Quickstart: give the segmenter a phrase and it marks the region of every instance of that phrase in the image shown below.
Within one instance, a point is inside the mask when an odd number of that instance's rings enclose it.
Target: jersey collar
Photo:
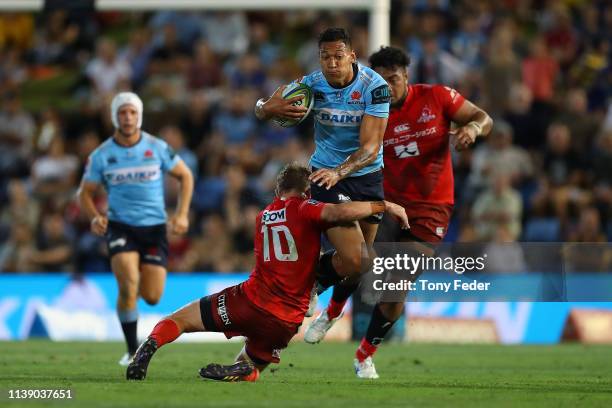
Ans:
[[[111,138],[114,144],[121,148],[123,148],[127,149],[132,148],[140,144],[143,139],[144,139],[145,133],[145,132],[141,130],[139,139],[134,143],[128,146],[118,143],[114,136],[115,135],[111,136]]]

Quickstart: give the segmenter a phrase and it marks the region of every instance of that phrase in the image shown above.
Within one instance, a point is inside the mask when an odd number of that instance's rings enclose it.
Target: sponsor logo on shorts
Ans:
[[[119,238],[109,242],[109,248],[111,249],[118,246],[121,247],[125,246],[127,242],[128,241],[124,238]]]
[[[217,297],[217,311],[219,316],[223,322],[224,325],[227,326],[231,324],[227,311],[226,306],[225,294],[222,294]]]
[[[443,227],[436,227],[436,235],[441,236],[439,237],[443,237],[444,235],[445,228]]]
[[[281,351],[280,349],[273,349],[272,352],[272,357],[279,359],[280,359],[280,355]]]
[[[342,202],[351,201],[351,199],[350,197],[340,193],[338,195],[338,200]]]

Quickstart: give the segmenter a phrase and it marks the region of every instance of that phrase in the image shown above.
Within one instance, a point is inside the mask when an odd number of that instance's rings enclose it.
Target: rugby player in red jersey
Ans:
[[[491,130],[493,123],[488,114],[465,98],[455,90],[443,85],[409,84],[407,69],[410,62],[409,58],[401,49],[393,47],[383,47],[369,58],[370,66],[386,80],[391,90],[391,109],[383,141],[384,175],[384,190],[385,198],[404,207],[410,220],[410,230],[399,230],[386,237],[385,241],[414,242],[413,247],[418,251],[415,256],[421,253],[431,257],[434,252],[434,245],[442,240],[446,233],[454,205],[454,182],[450,146],[452,142],[457,150],[462,150],[473,144],[478,136],[487,135]],[[358,348],[354,364],[357,376],[361,378],[379,378],[371,358],[386,335],[403,311],[404,302],[380,302],[375,306],[367,331]],[[388,221],[384,221],[377,240],[389,230]],[[331,325],[324,325],[317,341],[322,339]],[[457,128],[451,129],[451,123],[457,124]]]
[[[234,364],[226,366],[212,363],[199,371],[204,378],[226,381],[254,381],[268,364],[280,362],[280,351],[285,348],[300,326],[307,310],[319,260],[321,232],[331,226],[342,223],[353,222],[385,211],[395,217],[405,229],[409,225],[403,207],[384,201],[370,201],[329,204],[309,199],[310,181],[310,169],[296,164],[289,164],[278,174],[276,188],[276,199],[258,215],[256,227],[255,248],[256,265],[247,281],[190,303],[159,322],[144,343],[140,346],[127,370],[127,379],[140,380],[145,378],[149,362],[156,350],[165,344],[173,341],[183,333],[208,331],[224,333],[228,338],[240,335],[246,337],[245,345]]]

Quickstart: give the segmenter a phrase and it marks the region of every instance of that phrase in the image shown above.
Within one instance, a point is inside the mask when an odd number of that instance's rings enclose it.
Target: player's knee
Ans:
[[[161,298],[161,292],[148,292],[150,293],[145,293],[141,294],[142,298],[144,299],[147,304],[152,306],[158,304]]]
[[[131,302],[135,303],[137,299],[138,293],[137,285],[134,283],[132,284],[128,283],[124,283],[119,285],[119,299],[125,302]]]
[[[342,273],[345,276],[353,276],[359,274],[362,269],[362,267],[364,260],[361,253],[356,253],[346,254],[341,257]]]

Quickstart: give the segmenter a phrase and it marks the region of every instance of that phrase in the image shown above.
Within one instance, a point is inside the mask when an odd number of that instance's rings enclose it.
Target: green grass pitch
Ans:
[[[336,407],[344,408],[367,407],[455,407],[492,406],[583,407],[612,407],[612,347],[575,345],[543,346],[419,345],[386,344],[379,350],[375,360],[381,378],[375,381],[359,380],[354,377],[352,361],[355,344],[323,343],[313,346],[296,342],[283,352],[281,364],[265,371],[257,383],[220,383],[201,380],[196,371],[209,362],[230,363],[240,347],[239,343],[168,344],[158,352],[150,365],[147,380],[137,383],[125,381],[125,370],[116,364],[123,351],[123,345],[118,343],[56,343],[44,341],[0,342],[0,407],[7,407],[161,407]],[[8,389],[44,389],[73,389],[73,400],[8,400]]]

